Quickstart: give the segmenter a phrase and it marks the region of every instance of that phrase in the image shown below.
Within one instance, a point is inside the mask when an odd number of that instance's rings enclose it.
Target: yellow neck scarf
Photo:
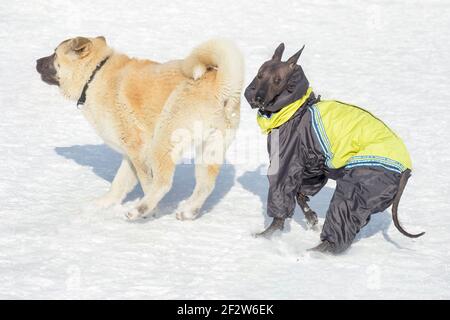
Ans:
[[[275,113],[271,113],[269,117],[261,114],[258,110],[257,117],[257,122],[261,129],[263,134],[270,134],[271,130],[280,126],[289,120],[304,103],[309,97],[312,91],[312,88],[308,88],[306,94],[300,99],[284,107],[279,111]]]

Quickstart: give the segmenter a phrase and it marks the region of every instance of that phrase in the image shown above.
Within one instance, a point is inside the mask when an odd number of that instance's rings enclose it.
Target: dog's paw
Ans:
[[[137,209],[132,209],[131,211],[127,212],[124,216],[125,220],[132,221],[136,220],[140,218],[140,215]]]
[[[181,210],[176,213],[176,217],[177,219],[182,221],[185,220],[194,220],[198,215],[198,210]]]
[[[140,204],[142,205],[139,205],[135,208],[131,210],[125,214],[125,219],[129,221],[133,221],[142,218],[144,218],[150,215],[151,213],[151,211],[149,211],[147,206],[144,204]]]
[[[179,220],[194,220],[198,215],[200,210],[191,203],[190,202],[185,200],[186,201],[181,202],[177,209],[176,210],[176,218]]]
[[[304,214],[307,221],[308,226],[314,229],[314,228],[318,223],[318,217],[316,213],[314,211],[310,210],[304,213]]]

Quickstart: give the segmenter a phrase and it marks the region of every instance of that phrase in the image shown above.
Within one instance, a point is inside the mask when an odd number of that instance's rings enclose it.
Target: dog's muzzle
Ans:
[[[55,54],[52,54],[52,55],[38,59],[36,62],[36,68],[37,72],[41,75],[41,79],[46,83],[50,85],[58,85],[59,87],[59,82],[57,78],[57,72],[54,66],[54,64]]]

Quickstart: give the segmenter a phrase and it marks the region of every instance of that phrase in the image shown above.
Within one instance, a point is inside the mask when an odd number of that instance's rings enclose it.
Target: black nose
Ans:
[[[41,59],[37,59],[36,62],[36,69],[40,74],[42,71],[43,62],[44,58],[39,58]]]

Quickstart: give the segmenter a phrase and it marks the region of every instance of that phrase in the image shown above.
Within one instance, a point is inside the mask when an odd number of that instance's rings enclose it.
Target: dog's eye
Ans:
[[[257,76],[258,79],[262,79],[262,74],[259,73]]]
[[[278,85],[281,81],[281,79],[279,78],[275,78],[274,81],[274,83]]]

